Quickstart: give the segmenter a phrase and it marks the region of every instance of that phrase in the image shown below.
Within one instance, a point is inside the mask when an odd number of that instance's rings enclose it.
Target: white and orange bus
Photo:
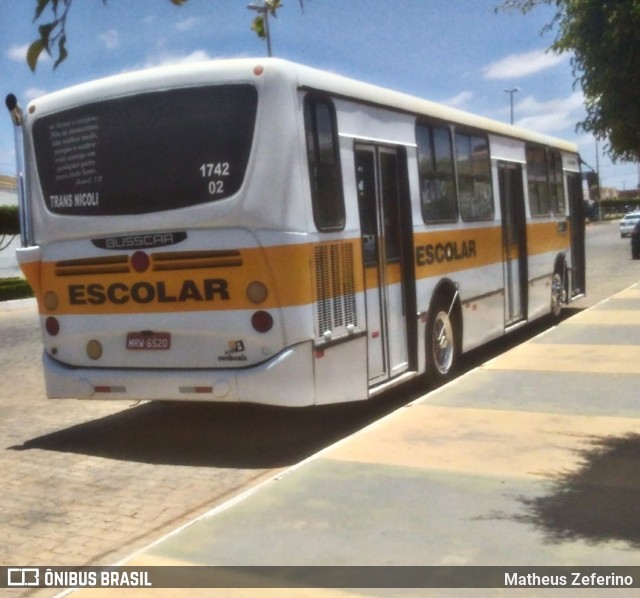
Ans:
[[[123,74],[49,94],[30,103],[23,116],[13,97],[6,101],[20,130],[23,247],[17,251],[19,262],[36,295],[42,327],[46,385],[48,397],[233,401],[300,406],[366,399],[422,373],[443,380],[454,370],[461,354],[536,318],[555,312],[585,292],[584,218],[579,156],[575,145],[399,93],[276,59],[237,59]]]

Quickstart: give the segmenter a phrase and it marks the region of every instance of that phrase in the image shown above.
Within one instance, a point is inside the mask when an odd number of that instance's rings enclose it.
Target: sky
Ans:
[[[510,94],[503,90],[519,88],[513,95],[515,124],[577,143],[584,161],[596,168],[596,143],[592,136],[576,130],[576,123],[584,118],[583,95],[574,82],[569,56],[558,56],[546,51],[555,34],[542,32],[553,12],[545,5],[530,13],[494,11],[503,0],[304,0],[303,11],[298,0],[284,0],[284,8],[270,21],[273,55],[442,103],[505,122],[510,121]],[[37,25],[52,19],[47,11],[36,25],[32,21],[37,0],[0,0],[0,94],[15,93],[23,107],[39,95],[100,77],[170,63],[266,55],[267,47],[249,28],[254,14],[246,8],[251,0],[189,0],[179,8],[167,0],[106,0],[74,0],[67,23],[69,57],[54,72],[52,58],[41,59],[34,74],[26,64],[26,49],[37,36]],[[602,185],[622,189],[636,188],[640,181],[640,169],[636,163],[610,163],[600,142],[598,154]],[[7,112],[0,120],[0,174],[15,174],[14,131]]]

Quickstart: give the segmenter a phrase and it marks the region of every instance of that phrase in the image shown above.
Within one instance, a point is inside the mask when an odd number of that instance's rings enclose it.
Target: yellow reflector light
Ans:
[[[266,286],[262,282],[258,281],[252,281],[247,287],[246,293],[249,300],[254,303],[261,303],[266,300],[268,294],[268,290]]]
[[[93,360],[97,360],[102,356],[103,348],[100,342],[96,340],[92,340],[87,343],[86,348],[87,355]]]
[[[59,302],[57,295],[52,291],[47,291],[44,295],[44,303],[46,308],[51,311],[57,309]]]

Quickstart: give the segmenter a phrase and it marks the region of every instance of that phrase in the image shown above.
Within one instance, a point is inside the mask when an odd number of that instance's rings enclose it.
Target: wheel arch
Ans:
[[[566,254],[563,252],[557,255],[555,259],[553,272],[561,274],[564,281],[566,269],[567,264]]]
[[[433,310],[439,301],[444,301],[449,307],[453,301],[454,305],[451,314],[456,330],[455,340],[457,345],[458,355],[461,354],[463,344],[462,342],[464,330],[464,325],[462,311],[462,304],[459,292],[459,284],[448,278],[443,278],[437,284],[432,294],[429,305],[429,313]]]
[[[568,304],[569,290],[568,269],[565,252],[557,254],[555,259],[551,287],[551,312],[554,317],[559,318],[562,306]],[[556,288],[556,277],[559,277],[559,286]]]
[[[460,341],[460,346],[462,346],[463,323],[462,318],[462,302],[460,298],[459,288],[459,284],[448,278],[444,278],[438,282],[433,292],[429,306],[429,310],[432,310],[434,306],[440,299],[451,305],[455,297],[455,302],[451,314],[455,316],[456,324],[459,328],[458,333],[458,337]]]

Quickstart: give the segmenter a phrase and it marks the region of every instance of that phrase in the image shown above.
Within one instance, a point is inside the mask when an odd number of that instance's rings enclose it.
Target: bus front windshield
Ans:
[[[192,206],[226,198],[238,192],[243,182],[253,138],[257,105],[257,92],[253,86],[238,84],[173,89],[129,95],[88,104],[46,115],[37,119],[33,126],[33,137],[38,173],[45,205],[50,212],[64,215],[97,216],[142,214]]]

